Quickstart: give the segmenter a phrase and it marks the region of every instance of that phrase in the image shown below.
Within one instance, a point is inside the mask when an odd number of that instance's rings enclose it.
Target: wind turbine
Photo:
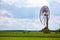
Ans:
[[[48,29],[48,21],[50,16],[50,12],[48,6],[45,6],[41,7],[41,8],[39,17],[42,24],[46,26],[45,27],[43,30]]]

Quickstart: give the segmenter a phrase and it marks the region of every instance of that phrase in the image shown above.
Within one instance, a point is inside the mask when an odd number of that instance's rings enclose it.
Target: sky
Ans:
[[[0,30],[40,30],[44,28],[45,27],[40,21],[39,15],[40,13],[41,7],[46,5],[47,6],[49,7],[50,13],[49,23],[49,27],[47,27],[51,30],[55,30],[60,28],[60,0],[0,0]]]

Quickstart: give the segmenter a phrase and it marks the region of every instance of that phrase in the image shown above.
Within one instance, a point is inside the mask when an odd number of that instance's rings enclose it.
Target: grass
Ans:
[[[57,34],[55,33],[45,34],[41,32],[25,32],[27,33],[21,32],[0,32],[0,40],[60,40],[60,39],[60,34],[58,32]],[[32,36],[45,36],[43,38],[41,37],[29,37]],[[53,37],[59,37],[59,38],[52,38]],[[49,35],[51,38],[47,38]],[[24,37],[25,36],[30,36],[28,37]],[[21,35],[22,37],[20,37]]]
[[[60,34],[53,33],[47,34],[45,34],[41,32],[31,32],[27,33],[19,32],[0,32],[0,36],[55,36],[60,37]]]
[[[0,40],[60,40],[60,38],[31,38],[27,37],[29,38],[23,37],[25,38],[15,37],[0,37]]]

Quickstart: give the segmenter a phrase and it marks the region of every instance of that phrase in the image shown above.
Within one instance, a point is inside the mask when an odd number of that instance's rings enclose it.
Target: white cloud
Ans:
[[[60,3],[60,0],[47,0],[50,2],[56,2]]]
[[[49,21],[49,28],[53,30],[58,29],[60,28],[60,16],[52,16],[51,14]]]
[[[38,29],[40,25],[39,24],[38,20],[34,21],[36,19],[32,20],[34,19],[25,19],[15,18],[11,17],[13,16],[12,13],[11,13],[7,10],[0,10],[0,30],[3,29],[3,30],[6,29],[23,29],[27,30],[31,29],[29,30],[33,29],[31,30],[36,29],[34,30]],[[9,16],[10,16],[10,17],[9,18]],[[2,26],[3,26],[3,27],[2,28]]]
[[[60,0],[54,0],[59,3],[60,3]]]
[[[9,21],[7,21],[11,19],[8,18],[13,18],[12,12],[11,14],[8,10],[0,10],[0,25],[2,25],[9,24],[7,23],[11,21]],[[11,24],[12,23],[10,23],[10,24]],[[12,19],[11,22],[12,20],[13,21]]]
[[[14,16],[10,12],[6,10],[0,10],[0,30],[4,30],[4,29],[25,29],[25,30],[31,30],[31,29],[34,30],[34,29],[36,30],[39,29],[41,26],[38,20],[35,19],[21,19],[21,18],[14,18],[12,16]],[[7,14],[7,15],[4,14]],[[10,16],[10,17],[7,17]],[[7,15],[9,15],[7,16]],[[5,15],[5,16],[4,15]],[[3,26],[3,27],[2,27]]]
[[[17,0],[1,0],[2,5],[3,4],[5,3],[11,5],[12,5],[17,2],[19,1]]]
[[[39,7],[45,5],[47,5],[48,7],[49,3],[48,0],[1,0],[1,4],[6,4],[4,3],[11,5],[13,5],[20,8],[23,7]]]
[[[7,17],[13,17],[13,15],[7,10],[0,10],[0,16]]]
[[[42,30],[41,24],[40,26],[40,23],[36,21],[36,23],[34,20],[30,19],[20,19],[12,18],[0,17],[0,26],[2,26],[4,25],[5,28],[3,28],[1,27],[1,29],[5,29],[7,28],[5,27],[9,27],[6,29],[10,29],[10,30],[13,29],[13,30],[15,29],[19,30],[18,29],[31,30],[35,30],[33,29],[37,30],[41,27]]]
[[[4,27],[9,27],[7,29],[11,29],[9,30],[13,29],[14,30],[15,29],[20,30],[18,29],[30,30],[35,30],[33,29],[38,30],[40,30],[45,27],[46,26],[44,26],[40,23],[39,19],[22,19],[10,18],[4,17],[0,17],[0,26],[4,25]],[[49,21],[49,29],[56,29],[60,28],[59,25],[60,27],[60,19],[58,18],[53,18],[53,19],[52,21],[52,17]],[[7,28],[0,28],[2,29],[6,29]]]
[[[42,30],[40,29],[44,28],[44,24],[43,26],[39,19],[34,19],[33,21],[33,25],[32,23],[33,27],[35,27],[37,29]]]
[[[9,11],[6,10],[0,10],[0,31],[1,29],[24,29],[24,30],[31,30],[31,29],[34,30],[35,29],[35,30],[40,30],[45,27],[45,26],[41,24],[39,19],[21,19],[21,18],[14,18],[12,17],[13,16],[12,13],[10,13]],[[57,29],[60,28],[60,16],[53,16],[53,15],[51,15],[49,20],[49,29]],[[9,18],[8,16],[10,16]],[[2,27],[3,25],[4,27]],[[8,14],[6,15],[6,14]],[[7,15],[9,15],[7,16]],[[4,15],[5,15],[5,16]]]

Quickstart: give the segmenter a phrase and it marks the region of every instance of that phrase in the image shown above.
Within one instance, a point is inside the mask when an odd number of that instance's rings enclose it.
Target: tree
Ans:
[[[42,29],[43,33],[51,33],[49,29],[43,29],[43,31]]]
[[[55,29],[55,33],[60,33],[60,28],[56,30]]]

